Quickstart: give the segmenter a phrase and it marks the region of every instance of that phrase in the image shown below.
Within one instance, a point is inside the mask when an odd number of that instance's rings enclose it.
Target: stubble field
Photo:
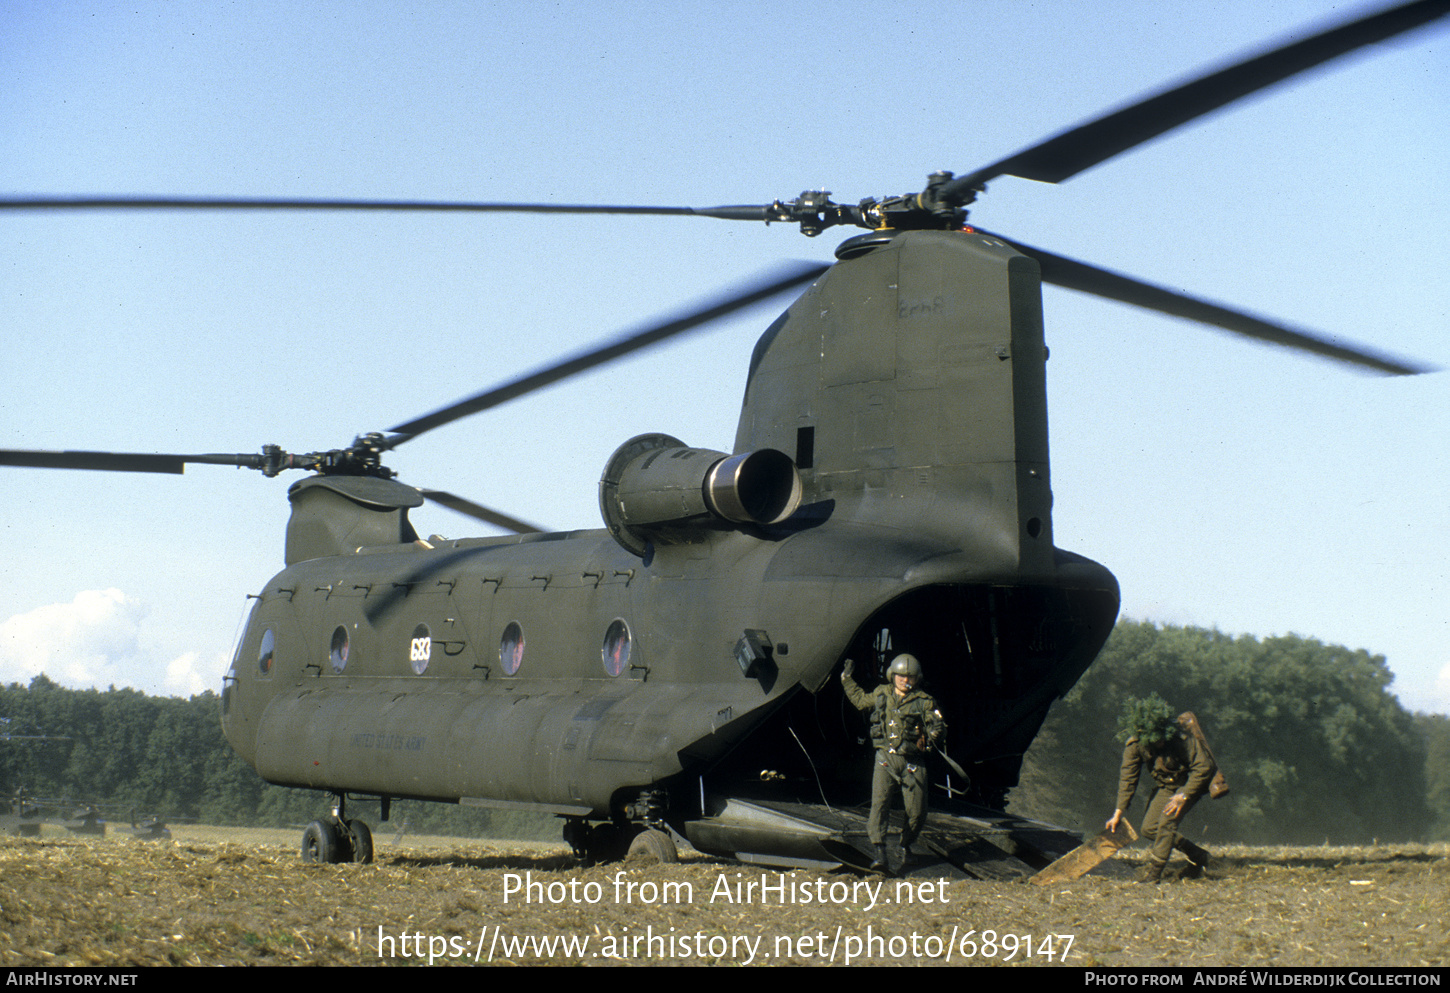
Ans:
[[[453,839],[407,839],[396,845],[379,833],[376,865],[304,865],[295,853],[299,832],[180,827],[171,841],[143,843],[126,837],[82,838],[48,830],[40,839],[0,839],[0,965],[13,966],[532,964],[929,964],[1017,966],[1446,966],[1450,956],[1450,845],[1223,849],[1209,877],[1154,886],[1095,876],[1053,887],[978,881],[898,880],[801,870],[786,873],[686,854],[674,865],[627,863],[578,868],[562,846]]]

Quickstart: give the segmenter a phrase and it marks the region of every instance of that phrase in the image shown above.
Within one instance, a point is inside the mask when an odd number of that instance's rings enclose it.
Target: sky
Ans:
[[[762,203],[824,188],[842,202],[919,190],[934,170],[969,171],[1140,96],[1383,5],[1325,0],[1172,0],[712,3],[22,2],[0,1],[0,193],[428,199],[701,206]],[[190,453],[338,448],[618,333],[752,281],[787,259],[827,261],[848,230],[806,239],[794,228],[691,218],[201,213],[0,214],[0,447]],[[1057,545],[1101,561],[1120,579],[1124,617],[1265,637],[1289,632],[1384,655],[1407,708],[1450,714],[1449,371],[1405,379],[1374,376],[1065,290],[1044,288]],[[1023,242],[1321,332],[1449,368],[1450,24],[1441,23],[1337,63],[1054,185],[1000,177],[972,210],[973,222]],[[248,601],[281,566],[289,477],[196,465],[180,476],[5,469],[0,483],[0,680],[26,682],[41,670],[62,684],[185,695],[220,687]],[[557,529],[599,527],[596,480],[614,448],[636,434],[662,430],[698,447],[731,449],[752,344],[788,300],[777,300],[662,347],[434,432],[401,448],[387,461],[409,484],[448,490]],[[413,512],[419,533],[464,537],[489,528],[438,507]]]

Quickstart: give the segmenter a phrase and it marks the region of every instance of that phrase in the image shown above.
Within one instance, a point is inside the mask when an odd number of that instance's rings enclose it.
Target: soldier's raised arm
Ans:
[[[853,678],[854,664],[853,660],[847,659],[844,664],[841,677],[842,684],[848,699],[857,709],[868,710],[873,708],[874,702],[870,694],[859,686]]]

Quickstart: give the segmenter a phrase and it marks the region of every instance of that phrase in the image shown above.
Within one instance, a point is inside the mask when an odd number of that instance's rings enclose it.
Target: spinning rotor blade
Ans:
[[[1450,0],[1414,0],[1243,61],[1080,125],[962,177],[950,179],[927,192],[939,203],[961,207],[973,201],[986,182],[1005,174],[1054,184],[1239,100],[1334,59],[1417,28],[1450,14]],[[811,235],[832,224],[850,223],[869,228],[882,227],[881,219],[859,209],[813,200],[805,193],[800,200],[781,204],[696,207],[308,198],[166,197],[135,195],[17,196],[0,198],[0,210],[82,210],[99,209],[180,210],[266,210],[681,215],[752,221],[805,221],[804,230]]]
[[[1117,273],[1058,255],[979,229],[975,229],[1009,244],[1021,252],[1038,260],[1044,282],[1217,327],[1244,336],[1390,374],[1411,375],[1434,371],[1434,367],[1392,358],[1359,346],[1339,345],[1325,338],[1296,330]]]
[[[654,345],[815,279],[830,267],[822,265],[797,265],[789,268],[786,275],[772,278],[769,282],[755,285],[682,317],[624,336],[612,342],[481,393],[425,416],[390,429],[387,447],[392,448],[437,427],[503,403],[634,352]]]
[[[194,197],[155,197],[138,196],[41,196],[0,198],[0,210],[267,210],[520,213],[571,214],[682,215],[704,216],[723,219],[765,221],[767,208],[763,206],[672,207],[430,201],[383,201],[348,199],[293,199]]]
[[[265,460],[260,455],[250,454],[225,455],[221,454],[187,455],[94,452],[88,451],[44,451],[0,449],[0,465],[22,467],[182,474],[186,464],[216,464],[260,468]]]
[[[419,488],[419,492],[427,499],[460,513],[486,522],[518,534],[542,533],[544,529],[444,491]]]
[[[428,430],[502,403],[604,363],[661,342],[819,277],[829,266],[797,264],[765,283],[760,283],[681,318],[647,328],[393,429],[387,439],[376,433],[360,437],[347,449],[293,455],[274,445],[265,445],[261,454],[211,454],[189,455],[0,449],[0,466],[182,474],[187,463],[221,464],[258,469],[272,477],[288,469],[307,469],[326,474],[377,475],[390,479],[393,473],[380,465],[378,455]],[[541,528],[446,492],[419,489],[423,496],[454,510],[520,534],[538,532]]]
[[[964,195],[997,176],[1010,175],[1055,184],[1188,122],[1337,57],[1393,37],[1450,14],[1450,0],[1419,0],[1355,21],[1242,62],[1074,128],[943,186],[945,200]]]

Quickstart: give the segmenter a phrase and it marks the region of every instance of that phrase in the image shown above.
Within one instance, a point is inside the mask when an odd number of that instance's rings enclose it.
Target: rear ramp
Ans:
[[[685,835],[697,850],[750,863],[788,868],[849,869],[866,872],[875,857],[866,832],[869,808],[732,798],[724,801],[716,815],[686,823]],[[912,860],[901,875],[1010,881],[1026,879],[1079,846],[1081,835],[1053,825],[959,802],[949,811],[931,811],[924,829],[912,848]],[[899,860],[900,812],[896,812],[889,831],[888,848]]]

